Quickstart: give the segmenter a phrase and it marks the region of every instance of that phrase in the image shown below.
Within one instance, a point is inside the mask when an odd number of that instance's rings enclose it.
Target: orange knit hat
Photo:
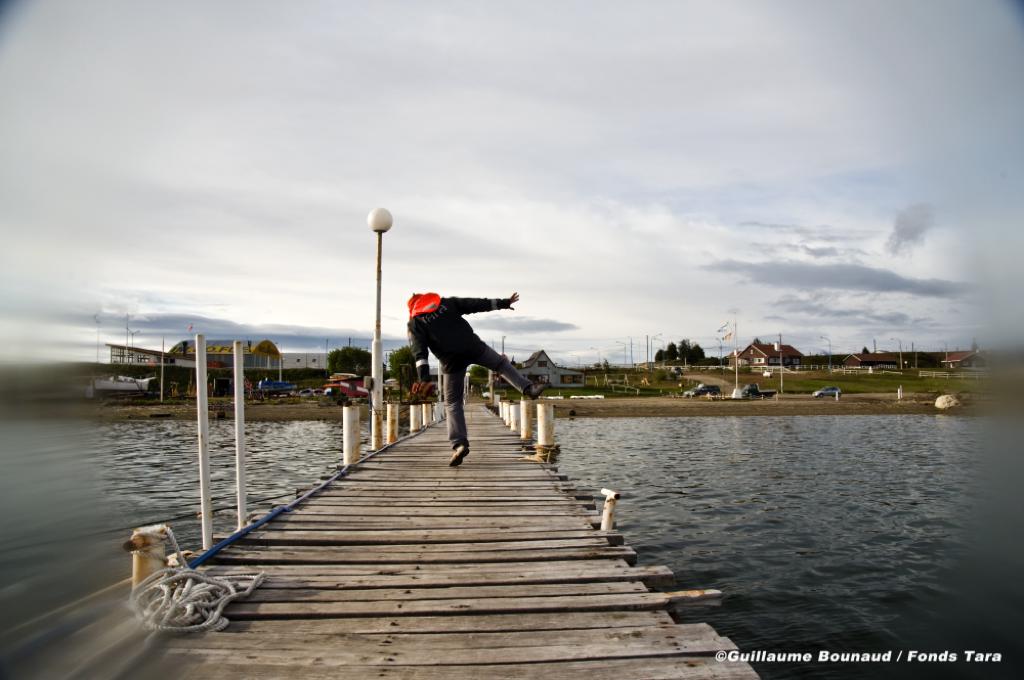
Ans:
[[[437,293],[413,294],[408,301],[410,319],[421,314],[433,312],[437,310],[440,305],[441,298]]]

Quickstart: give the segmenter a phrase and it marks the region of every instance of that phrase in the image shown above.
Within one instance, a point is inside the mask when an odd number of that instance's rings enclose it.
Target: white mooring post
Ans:
[[[432,405],[429,403],[424,403],[420,405],[421,417],[421,429],[425,429],[429,425],[430,421],[430,410]]]
[[[132,555],[132,588],[134,589],[143,581],[155,572],[165,568],[165,544],[168,529],[167,525],[160,524],[141,527],[134,529],[130,539],[123,545],[124,549],[130,551]]]
[[[196,389],[197,407],[200,490],[201,532],[203,549],[207,550],[212,547],[213,527],[213,514],[210,485],[209,444],[209,410],[207,388],[206,340],[204,334],[197,334],[195,338],[196,360]]]
[[[387,433],[386,444],[394,443],[398,438],[398,426],[400,405],[392,402],[387,403]]]
[[[537,446],[551,449],[555,444],[554,435],[554,405],[549,403],[538,403],[536,407],[537,411]]]
[[[245,414],[244,355],[241,341],[235,340],[233,345],[234,407],[236,461],[237,528],[239,531],[246,526],[247,509],[246,474]]]
[[[617,502],[621,497],[621,493],[605,488],[600,491],[605,497],[602,515],[601,531],[611,531],[614,527],[614,513]]]
[[[355,464],[360,459],[360,441],[361,437],[360,426],[360,411],[359,406],[345,406],[343,409],[343,465],[350,465]]]
[[[492,391],[492,404],[496,407],[496,411],[500,416],[502,412],[501,409],[501,403],[502,403],[500,395],[494,394]]]
[[[421,409],[415,404],[410,404],[409,409],[409,430],[410,434],[419,431],[421,428],[420,421]]]
[[[526,443],[532,439],[532,417],[533,413],[531,400],[523,399],[520,403],[520,440]]]
[[[519,412],[520,408],[518,404],[510,404],[509,409],[509,429],[514,432],[519,432]]]

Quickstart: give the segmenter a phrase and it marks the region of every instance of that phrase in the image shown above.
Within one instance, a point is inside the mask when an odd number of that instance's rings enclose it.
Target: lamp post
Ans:
[[[650,344],[649,355],[653,358],[656,353],[655,351],[656,345],[657,347],[656,341],[664,335],[660,333],[650,337]],[[663,363],[664,361],[664,352],[663,354]]]
[[[828,349],[829,354],[828,361],[828,369],[831,374],[832,370],[832,347],[830,338],[826,336],[822,335],[819,339],[825,339],[828,343],[829,351]]]
[[[383,447],[383,381],[381,329],[381,281],[382,237],[392,227],[393,219],[390,212],[383,208],[375,208],[369,214],[367,220],[368,225],[377,235],[376,263],[376,313],[374,331],[371,349],[372,364],[371,429],[371,446],[374,451]]]
[[[898,342],[899,348],[899,370],[902,371],[904,367],[903,365],[902,348],[902,343],[901,339],[895,338],[890,338],[890,340],[894,340]]]

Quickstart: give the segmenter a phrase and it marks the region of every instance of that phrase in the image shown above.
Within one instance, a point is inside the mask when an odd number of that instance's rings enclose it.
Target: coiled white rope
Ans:
[[[166,526],[166,533],[177,557],[178,566],[165,568],[155,572],[138,584],[130,597],[130,605],[145,627],[153,631],[183,633],[218,631],[223,629],[230,623],[223,615],[223,610],[234,600],[247,596],[266,579],[264,573],[241,573],[226,577],[213,577],[197,571],[189,567],[170,528]]]

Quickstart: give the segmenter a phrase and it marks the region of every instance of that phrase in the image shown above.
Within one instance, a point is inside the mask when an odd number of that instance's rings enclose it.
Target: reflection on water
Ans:
[[[124,422],[100,425],[1,421],[0,434],[3,473],[0,477],[0,510],[8,520],[0,524],[0,540],[5,547],[0,553],[0,629],[130,575],[130,558],[119,546],[130,535],[130,527],[177,517],[171,524],[183,549],[200,549],[196,423],[189,421]],[[255,422],[247,424],[247,478],[249,510],[264,512],[294,496],[296,489],[308,487],[339,462],[342,437],[341,424],[315,421],[296,422]],[[234,432],[231,421],[215,421],[210,424],[211,489],[215,507],[231,508],[235,502]],[[215,514],[215,533],[226,534],[234,530],[237,516],[230,511]],[[260,503],[256,499],[281,497]]]
[[[987,584],[964,580],[964,574],[976,567],[977,529],[988,483],[982,481],[982,420],[939,416],[783,417],[777,418],[580,419],[557,422],[563,449],[559,469],[588,488],[612,487],[624,493],[618,508],[618,525],[645,564],[667,564],[684,588],[720,588],[727,595],[721,607],[686,610],[691,619],[708,621],[744,649],[779,651],[933,649],[955,644],[1011,653],[1020,646],[1006,635],[1006,620],[990,613],[1008,598],[1019,602],[1024,589],[1016,579]],[[903,672],[935,677],[1013,677],[1011,662],[997,669],[972,669],[962,663],[950,668],[839,666],[755,666],[764,677],[889,677]],[[1019,550],[1006,548],[1002,559],[1021,565]],[[977,620],[965,626],[965,611],[977,607]]]

